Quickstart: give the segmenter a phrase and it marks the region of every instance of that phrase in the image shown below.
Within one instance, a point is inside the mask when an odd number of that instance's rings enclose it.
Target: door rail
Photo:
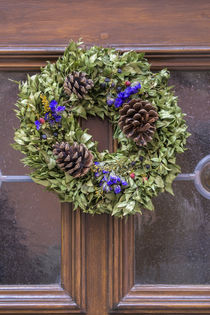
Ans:
[[[198,164],[197,164],[195,168],[194,173],[179,174],[175,179],[175,181],[193,181],[195,186],[195,187],[200,194],[207,199],[210,199],[210,155],[207,155],[207,156],[200,160]],[[0,169],[0,188],[3,182],[33,182],[33,181],[31,177],[26,175],[3,175]]]

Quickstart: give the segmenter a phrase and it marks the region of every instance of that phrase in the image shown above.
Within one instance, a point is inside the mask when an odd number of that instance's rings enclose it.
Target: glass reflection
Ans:
[[[145,284],[210,284],[210,249],[209,245],[210,235],[210,201],[206,199],[197,192],[194,186],[193,182],[177,182],[173,184],[174,190],[174,196],[165,193],[154,199],[155,212],[145,211],[143,216],[136,216],[135,248],[136,256],[135,279],[136,283]],[[210,142],[210,117],[209,113],[210,105],[210,72],[206,71],[201,72],[197,71],[192,72],[186,71],[173,71],[171,74],[171,84],[174,85],[175,94],[179,96],[179,103],[183,110],[187,114],[186,119],[191,135],[188,139],[188,150],[183,154],[178,156],[178,163],[181,165],[183,173],[192,173],[195,167],[200,160],[209,154]],[[208,191],[209,189],[209,166],[203,173],[202,181]]]
[[[42,187],[32,183],[3,183],[0,192],[0,284],[48,284],[60,282],[60,257],[61,241],[60,237],[61,233],[60,206],[58,199],[54,194],[45,191]],[[8,175],[20,175],[29,174],[29,170],[20,162],[22,155],[13,149],[10,145],[13,141],[14,128],[19,125],[14,112],[14,105],[18,93],[16,84],[7,80],[10,78],[14,80],[25,80],[26,74],[22,73],[2,72],[0,75],[0,109],[1,113],[0,122],[0,142],[1,146],[0,159],[0,168],[3,174]]]

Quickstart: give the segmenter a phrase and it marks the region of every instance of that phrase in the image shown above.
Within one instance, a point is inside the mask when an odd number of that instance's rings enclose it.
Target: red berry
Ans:
[[[135,173],[131,173],[130,176],[133,180],[135,177]]]
[[[132,85],[131,84],[131,82],[129,81],[125,81],[125,85],[128,86]]]
[[[147,177],[143,177],[143,182],[148,180],[148,178]]]
[[[42,125],[43,124],[45,123],[45,119],[44,118],[40,118],[39,121]]]

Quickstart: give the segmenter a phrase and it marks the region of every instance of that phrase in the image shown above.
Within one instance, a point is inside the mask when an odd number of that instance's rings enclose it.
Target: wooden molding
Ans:
[[[4,313],[22,314],[27,313],[36,314],[53,313],[51,314],[69,313],[70,310],[73,313],[80,313],[80,309],[65,290],[58,285],[32,285],[16,286],[10,285],[12,286],[0,286],[0,313]]]
[[[82,311],[86,306],[86,296],[85,275],[85,216],[81,214],[79,210],[73,212],[72,205],[68,203],[64,203],[62,206],[62,237],[61,266],[61,284],[64,290],[68,292],[69,296],[71,296]]]
[[[140,52],[145,52],[145,55],[151,64],[153,70],[166,67],[170,70],[174,69],[179,70],[205,70],[210,69],[210,46],[154,46],[138,45],[108,44],[103,47],[113,47],[121,51],[125,51],[134,50]],[[42,66],[46,65],[46,61],[54,62],[63,54],[65,47],[64,45],[52,46],[44,46],[38,45],[30,46],[25,45],[21,46],[11,46],[7,47],[0,46],[0,70],[11,71],[38,71]],[[90,47],[92,45],[86,45],[86,47]]]
[[[121,300],[118,304],[116,308],[121,313],[129,314],[134,313],[139,313],[137,314],[146,313],[158,313],[162,314],[175,313],[181,313],[190,314],[195,313],[197,314],[210,313],[210,286],[194,285],[178,285],[174,286],[166,285],[135,285]]]

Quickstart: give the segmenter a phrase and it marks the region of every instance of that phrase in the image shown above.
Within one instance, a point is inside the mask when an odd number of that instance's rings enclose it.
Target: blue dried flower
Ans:
[[[108,180],[107,176],[105,176],[104,175],[103,180],[107,182]]]
[[[116,108],[118,108],[127,100],[128,100],[131,95],[134,94],[138,93],[138,91],[141,87],[141,84],[139,82],[134,86],[130,86],[125,89],[125,90],[117,94],[117,99],[116,97],[115,102],[114,104]]]
[[[115,184],[117,183],[117,177],[116,176],[112,176],[111,174],[110,179],[114,185]]]
[[[56,106],[58,104],[56,100],[52,100],[50,103],[51,106]]]
[[[56,112],[60,112],[65,110],[65,106],[59,106],[56,108]]]
[[[34,122],[37,130],[39,130],[41,126],[41,123],[37,120]]]
[[[48,121],[49,116],[49,112],[47,112],[44,117],[46,121],[47,119]]]
[[[129,184],[125,181],[123,179],[121,183],[123,186],[127,186]]]
[[[53,100],[49,103],[51,104],[49,105],[52,112],[53,110],[53,113],[56,109],[56,105],[58,104],[57,101]]]
[[[123,102],[122,99],[118,98],[116,98],[115,103],[115,107],[117,108],[121,106],[122,106]]]
[[[49,122],[52,127],[55,123],[56,122],[52,119],[50,119]]]
[[[109,106],[113,105],[114,101],[114,99],[112,98],[108,98],[107,101],[108,106]]]
[[[119,177],[117,177],[117,182],[121,183],[119,182],[121,182],[121,178]]]
[[[49,122],[52,127],[55,123],[59,123],[60,122],[62,117],[61,118],[61,113],[65,110],[65,106],[57,106],[58,104],[56,100],[52,100],[50,103],[49,108],[50,106],[50,111],[46,113],[45,114],[44,119],[45,117],[45,120],[49,121]]]
[[[103,189],[103,191],[108,192],[106,193],[110,192],[110,187],[106,184],[108,183],[104,183],[102,187]]]
[[[57,115],[58,116],[54,116],[55,120],[55,122],[60,122],[61,118],[61,116]]]
[[[114,187],[114,191],[116,195],[117,194],[121,192],[121,188],[120,185],[118,185]]]

